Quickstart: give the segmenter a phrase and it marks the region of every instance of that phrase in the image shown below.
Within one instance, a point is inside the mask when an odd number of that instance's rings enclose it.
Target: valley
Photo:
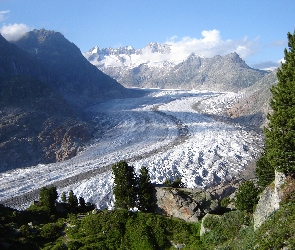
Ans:
[[[248,164],[257,158],[263,145],[263,140],[261,134],[241,125],[224,121],[225,110],[238,100],[240,94],[229,92],[220,92],[144,89],[145,95],[138,98],[115,99],[98,104],[87,109],[97,124],[102,128],[103,133],[97,133],[91,142],[86,145],[76,156],[63,162],[44,164],[7,171],[0,174],[1,189],[0,194],[0,203],[23,210],[36,198],[41,187],[47,185],[56,185],[59,193],[72,189],[77,196],[83,196],[85,200],[93,203],[99,208],[113,208],[111,165],[121,160],[125,160],[134,166],[137,172],[143,165],[148,168],[152,182],[160,184],[166,180],[181,177],[184,184],[189,188],[207,188],[237,178],[244,171]]]

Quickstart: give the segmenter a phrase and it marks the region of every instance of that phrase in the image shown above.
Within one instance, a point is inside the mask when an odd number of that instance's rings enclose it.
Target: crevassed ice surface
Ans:
[[[172,179],[180,176],[184,184],[190,188],[205,188],[233,178],[246,168],[248,163],[257,157],[263,145],[262,135],[236,124],[221,122],[218,116],[222,116],[222,111],[237,99],[240,95],[233,93],[223,93],[188,91],[170,90],[146,90],[148,94],[144,97],[109,101],[90,108],[89,111],[93,113],[96,121],[105,130],[96,136],[90,144],[74,158],[63,162],[51,164],[40,164],[36,166],[0,173],[0,201],[48,185],[72,176],[76,176],[89,170],[95,169],[127,159],[129,164],[133,164],[137,173],[143,165],[148,168],[152,183],[163,183],[167,178]],[[87,201],[95,203],[98,208],[112,208],[113,204],[112,186],[113,182],[111,170],[94,176],[90,175],[75,183],[58,189],[58,193],[72,189],[77,196],[82,196]],[[179,137],[179,127],[185,128],[185,137]],[[29,203],[29,202],[15,207],[24,209]],[[203,113],[215,114],[215,117],[207,115]]]

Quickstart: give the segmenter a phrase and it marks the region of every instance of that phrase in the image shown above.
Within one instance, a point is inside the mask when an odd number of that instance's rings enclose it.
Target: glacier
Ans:
[[[162,184],[166,179],[174,179],[180,176],[185,186],[189,188],[200,188],[205,189],[235,179],[239,179],[242,172],[246,170],[249,164],[257,159],[263,146],[263,138],[261,134],[245,126],[221,119],[225,115],[224,111],[239,99],[241,94],[230,92],[187,91],[177,90],[143,89],[146,93],[145,97],[113,100],[88,108],[87,112],[92,114],[96,123],[102,128],[102,132],[96,134],[92,141],[85,145],[83,150],[76,156],[63,162],[44,164],[8,171],[0,174],[0,203],[24,210],[33,200],[38,198],[38,190],[45,185],[56,185],[59,194],[73,190],[76,195],[84,197],[85,201],[93,202],[99,209],[112,209],[114,201],[112,192],[113,178],[111,171],[111,165],[121,160],[125,160],[134,167],[137,174],[142,166],[147,166],[152,183]]]

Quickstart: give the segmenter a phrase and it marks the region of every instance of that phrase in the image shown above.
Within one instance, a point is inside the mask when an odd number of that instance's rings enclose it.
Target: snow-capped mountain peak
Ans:
[[[165,44],[160,44],[156,42],[152,42],[150,43],[145,47],[142,49],[144,50],[148,49],[152,53],[169,54],[171,51],[171,45]]]
[[[168,63],[170,66],[171,62],[174,66],[174,58],[168,55],[171,53],[171,45],[165,44],[160,44],[156,42],[151,42],[141,49],[135,49],[131,46],[127,46],[116,48],[104,48],[100,49],[96,46],[87,52],[83,53],[83,54],[91,63],[100,68],[103,67],[124,67],[130,68],[137,67],[142,64],[148,65],[152,67],[162,67]]]
[[[99,53],[99,48],[100,47],[96,46],[94,47],[88,51],[88,53],[95,54]]]

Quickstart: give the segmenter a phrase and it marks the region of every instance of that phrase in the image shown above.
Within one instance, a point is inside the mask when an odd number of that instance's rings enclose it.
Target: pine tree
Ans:
[[[53,186],[48,188],[44,187],[42,188],[40,192],[40,198],[39,198],[42,205],[44,207],[50,212],[53,212],[55,209],[55,202],[58,197],[57,191],[55,186],[54,188]]]
[[[123,208],[127,209],[132,208],[135,206],[136,198],[136,179],[133,167],[128,165],[125,161],[120,161],[112,166],[112,169],[114,177],[114,182],[113,193],[115,197],[115,207],[118,208]]]
[[[76,196],[76,194],[75,196],[72,190],[69,191],[68,199],[68,203],[72,209],[76,208],[78,205],[78,200]]]
[[[64,191],[61,196],[61,201],[64,203],[68,202],[67,201],[66,194]]]
[[[146,167],[142,167],[140,171],[140,174],[138,182],[138,207],[140,211],[145,211],[150,212],[154,206],[153,196],[154,190],[154,188],[150,180],[150,175],[149,177],[148,171]]]
[[[85,208],[86,205],[85,201],[83,197],[79,197],[79,204],[81,208]]]
[[[253,181],[244,181],[246,182],[242,183],[238,190],[236,194],[236,198],[235,203],[236,208],[242,211],[246,211],[252,213],[253,213],[254,205],[257,204],[258,200],[259,200],[258,196],[259,190],[255,185]]]
[[[295,31],[294,34],[288,33],[288,48],[290,49],[284,51],[285,56],[284,57],[285,61],[281,66],[277,73],[278,83],[277,85],[271,88],[272,96],[270,103],[273,113],[268,115],[269,125],[264,131],[266,139],[265,144],[265,151],[260,162],[261,164],[258,163],[258,171],[256,171],[260,182],[263,182],[262,178],[274,178],[274,173],[275,169],[288,174],[295,172]]]
[[[267,157],[265,152],[263,152],[260,158],[256,163],[256,175],[258,178],[258,185],[261,187],[265,187],[271,183],[274,180],[275,176],[275,171],[273,166],[268,162]]]

